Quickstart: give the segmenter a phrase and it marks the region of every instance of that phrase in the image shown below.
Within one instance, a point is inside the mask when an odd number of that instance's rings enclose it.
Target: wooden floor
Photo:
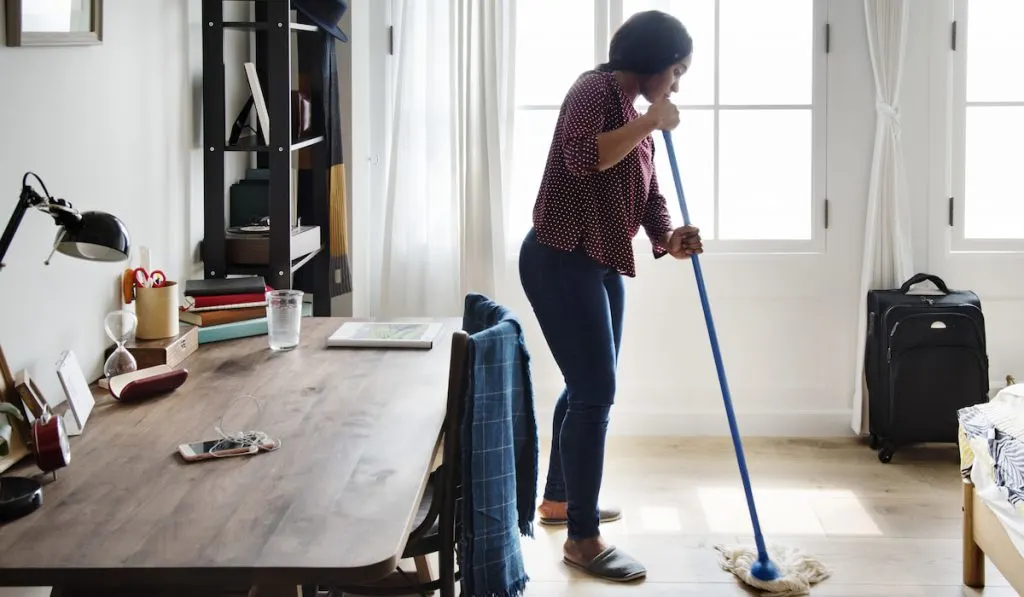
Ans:
[[[833,570],[833,576],[811,592],[816,596],[913,596],[946,597],[972,595],[1005,597],[1016,595],[994,568],[988,565],[988,588],[981,592],[961,587],[961,486],[958,474],[958,455],[955,447],[907,449],[898,453],[891,464],[882,465],[871,450],[855,440],[750,440],[745,445],[759,512],[768,541],[796,547],[818,557]],[[606,459],[603,500],[623,505],[624,519],[602,527],[605,536],[642,560],[649,570],[646,582],[624,586],[592,580],[560,564],[560,550],[566,531],[538,527],[536,540],[524,540],[530,583],[528,597],[568,596],[593,597],[745,596],[749,594],[717,566],[713,545],[720,542],[752,544],[749,520],[731,441],[727,438],[691,438],[670,440],[617,438],[611,442]]]
[[[956,447],[908,449],[898,453],[890,465],[880,464],[872,451],[854,440],[748,440],[745,445],[762,523],[769,541],[797,547],[822,559],[834,574],[811,593],[823,597],[919,596],[923,597],[984,596],[1007,597],[1016,595],[990,564],[987,572],[989,588],[981,592],[961,587],[961,494]],[[611,440],[606,460],[603,501],[621,504],[625,519],[603,526],[604,535],[645,562],[649,572],[646,582],[622,586],[593,580],[559,563],[565,530],[537,526],[536,539],[523,541],[531,581],[527,597],[608,597],[751,596],[717,566],[713,545],[720,542],[751,542],[748,517],[731,443],[727,438],[648,439],[618,438]],[[0,590],[0,597],[23,596],[22,590]],[[542,445],[542,480],[546,471],[546,445]]]

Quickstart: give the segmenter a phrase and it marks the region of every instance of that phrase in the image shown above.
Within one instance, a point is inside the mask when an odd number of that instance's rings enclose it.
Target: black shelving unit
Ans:
[[[300,16],[295,22],[291,20],[290,2],[283,0],[241,0],[253,5],[254,21],[224,21],[224,2],[240,0],[202,0],[203,30],[204,239],[202,245],[205,279],[231,276],[261,274],[274,289],[300,288],[313,296],[313,315],[330,316],[329,258],[328,243],[330,230],[327,184],[329,161],[325,140],[323,70],[325,32]],[[269,257],[267,266],[238,265],[228,262],[226,231],[225,156],[226,152],[251,152],[256,154],[257,167],[269,170]],[[224,65],[224,36],[254,34],[256,67],[267,106],[271,128],[268,145],[259,143],[266,136],[258,125],[255,108],[250,113],[250,120],[261,134],[244,137],[237,143],[228,143],[227,119],[225,113],[225,67],[243,70],[243,63]],[[298,73],[308,73],[311,108],[311,133],[296,139],[292,129],[291,97],[292,87],[292,34],[297,35]],[[302,255],[293,255],[292,244],[293,215],[297,215],[303,224],[320,226],[320,248]],[[292,214],[292,155],[301,149],[310,152],[309,167],[313,173],[298,190],[297,214]]]

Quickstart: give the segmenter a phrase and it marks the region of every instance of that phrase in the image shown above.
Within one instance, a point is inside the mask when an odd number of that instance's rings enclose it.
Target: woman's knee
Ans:
[[[614,403],[616,391],[616,375],[613,371],[585,375],[571,384],[572,390],[568,408],[579,410],[588,409],[592,410],[603,409],[607,412]]]

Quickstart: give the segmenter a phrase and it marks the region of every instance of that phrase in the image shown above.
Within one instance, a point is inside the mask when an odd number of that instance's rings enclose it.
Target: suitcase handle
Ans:
[[[945,294],[949,294],[950,291],[945,282],[939,277],[931,274],[919,273],[909,279],[901,286],[900,291],[904,293],[909,292],[911,286],[926,281],[932,282],[939,290]]]

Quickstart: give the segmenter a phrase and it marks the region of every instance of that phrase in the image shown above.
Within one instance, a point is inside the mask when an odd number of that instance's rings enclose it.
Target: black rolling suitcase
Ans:
[[[883,463],[889,463],[898,447],[916,443],[955,443],[957,439],[957,411],[964,407],[988,401],[989,383],[984,318],[978,296],[972,291],[950,291],[940,277],[918,273],[898,289],[869,291],[867,298],[867,328],[865,352],[865,373],[868,390],[870,445]],[[941,294],[910,294],[911,286],[929,280],[937,286]]]

